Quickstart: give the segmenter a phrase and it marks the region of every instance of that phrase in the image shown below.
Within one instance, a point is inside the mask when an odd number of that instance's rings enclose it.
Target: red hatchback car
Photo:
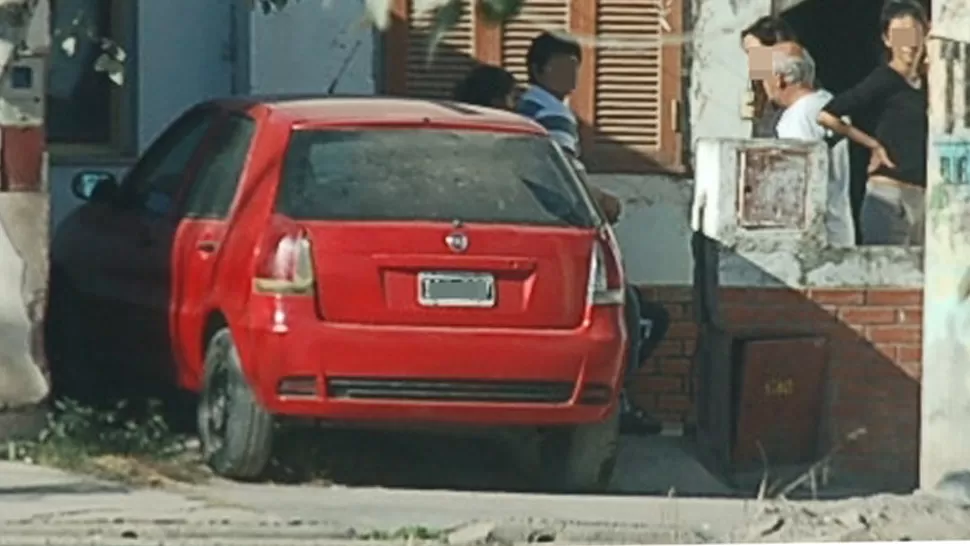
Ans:
[[[539,126],[517,115],[455,103],[401,99],[333,98],[224,99],[195,106],[167,128],[119,183],[107,172],[80,172],[73,181],[74,194],[87,201],[64,221],[53,238],[49,329],[52,366],[70,386],[109,389],[124,376],[148,384],[171,384],[199,394],[198,422],[205,455],[216,472],[228,477],[251,478],[264,471],[272,450],[274,421],[291,416],[347,425],[455,424],[469,426],[529,428],[536,431],[543,472],[563,486],[580,490],[604,486],[612,473],[618,432],[618,396],[626,353],[621,262],[616,238],[564,157]]]

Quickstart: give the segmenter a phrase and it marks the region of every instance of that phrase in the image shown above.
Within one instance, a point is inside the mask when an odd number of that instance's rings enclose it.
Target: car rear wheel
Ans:
[[[548,487],[558,490],[573,492],[597,492],[604,491],[610,483],[616,463],[618,445],[620,408],[618,402],[604,421],[545,431],[540,436],[539,454],[542,473]]]
[[[216,474],[231,479],[254,479],[263,474],[269,462],[272,450],[274,424],[272,416],[257,401],[244,375],[238,353],[228,328],[221,328],[209,341],[205,357],[205,375],[198,408],[198,425],[204,459]]]

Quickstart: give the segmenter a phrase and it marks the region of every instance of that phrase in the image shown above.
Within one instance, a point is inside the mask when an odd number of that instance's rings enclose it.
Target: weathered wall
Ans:
[[[49,201],[46,192],[44,165],[43,113],[45,82],[45,57],[49,49],[48,26],[49,15],[47,2],[40,2],[27,28],[25,46],[14,59],[2,58],[4,72],[0,84],[0,435],[7,433],[8,422],[3,418],[7,410],[18,410],[41,402],[49,391],[41,334],[47,273],[47,214]],[[17,35],[6,28],[3,40]]]
[[[934,0],[933,28],[928,50],[930,61],[930,138],[927,204],[926,265],[927,272],[925,335],[923,367],[921,486],[928,489],[942,486],[965,501],[970,499],[970,435],[965,434],[970,422],[970,338],[966,335],[970,313],[970,225],[967,221],[970,213],[970,80],[970,8],[965,0]]]
[[[256,10],[251,17],[251,42],[250,59],[252,92],[259,94],[278,93],[323,93],[339,78],[334,92],[350,94],[373,94],[376,88],[375,52],[376,32],[364,19],[364,0],[334,0],[327,2],[304,2],[293,4],[281,12],[265,15]]]
[[[723,440],[739,443],[763,441],[769,460],[776,464],[812,462],[846,441],[832,465],[852,482],[887,488],[914,488],[918,475],[922,322],[923,251],[916,247],[862,247],[835,250],[827,245],[823,223],[827,167],[825,145],[733,140],[704,140],[697,148],[697,189],[693,208],[694,224],[699,232],[696,255],[702,263],[692,301],[699,332],[695,361],[700,377],[721,377],[708,384],[700,383],[699,399],[716,401],[706,410],[699,406],[698,422],[713,429],[704,431],[722,457],[732,456]],[[768,339],[793,347],[770,360],[748,359],[737,352],[742,343]],[[732,385],[747,384],[752,373],[762,377],[764,391],[781,397],[758,406],[756,400],[731,398]],[[787,460],[772,451],[768,437],[785,433],[791,443],[807,437],[799,460]],[[752,424],[742,435],[723,428],[743,411],[752,411]],[[823,347],[821,354],[800,354],[795,339],[818,338]],[[738,468],[760,467],[761,460],[730,460]],[[821,384],[814,384],[810,374],[798,371],[814,367],[819,370]],[[788,415],[786,406],[801,401],[810,405]],[[804,420],[804,413],[820,409],[818,422]],[[787,383],[789,390],[779,396],[770,386]],[[817,387],[820,399],[798,398]],[[847,443],[848,434],[864,428],[863,435]],[[793,200],[782,200],[779,192],[799,197]]]

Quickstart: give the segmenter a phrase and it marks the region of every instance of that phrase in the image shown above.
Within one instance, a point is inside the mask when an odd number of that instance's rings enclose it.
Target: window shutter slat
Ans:
[[[474,42],[474,10],[466,9],[457,26],[449,31],[439,43],[432,59],[428,62],[428,48],[434,21],[430,12],[419,13],[414,10],[414,3],[410,2],[408,14],[408,44],[406,61],[407,67],[407,94],[414,97],[430,99],[448,99],[452,97],[454,86],[476,64],[473,58]]]
[[[521,13],[518,17],[504,25],[501,41],[502,66],[514,74],[520,83],[525,84],[528,80],[527,69],[525,59],[528,48],[532,40],[544,30],[568,30],[570,0],[528,0],[524,5]]]
[[[606,45],[598,49],[596,61],[595,110],[596,135],[594,144],[598,148],[622,145],[634,154],[654,155],[661,151],[662,116],[661,91],[663,69],[661,39],[663,17],[661,0],[599,0],[597,4],[596,22],[598,36]],[[635,49],[611,48],[609,43],[624,41],[645,44]],[[658,41],[656,47],[648,44],[654,40]]]

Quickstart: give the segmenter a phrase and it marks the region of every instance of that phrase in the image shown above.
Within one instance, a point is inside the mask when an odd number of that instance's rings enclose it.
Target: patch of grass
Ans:
[[[205,480],[209,475],[196,450],[191,448],[190,437],[173,432],[163,416],[161,402],[153,401],[135,407],[123,400],[110,409],[94,409],[70,400],[58,400],[49,414],[46,426],[35,440],[8,444],[3,456],[8,459],[58,468],[136,485],[157,486],[172,482],[196,483]]]

